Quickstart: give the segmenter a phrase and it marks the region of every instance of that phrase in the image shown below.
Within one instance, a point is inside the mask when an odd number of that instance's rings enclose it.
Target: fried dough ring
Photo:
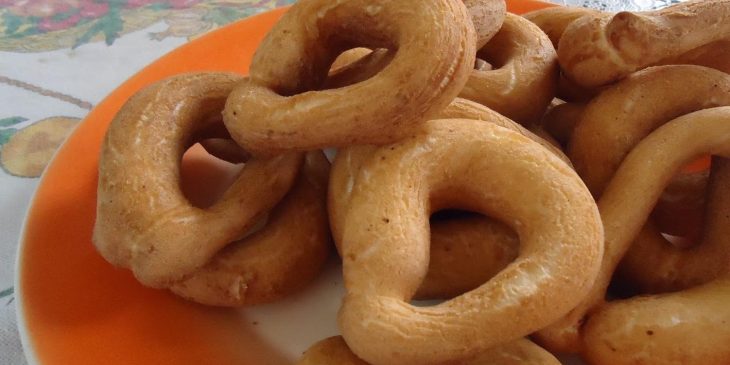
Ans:
[[[683,242],[689,242],[698,239],[698,229],[701,225],[704,205],[704,188],[707,178],[707,173],[696,174],[681,174],[674,179],[660,199],[652,215],[661,231],[668,234],[688,238]],[[581,103],[563,103],[554,106],[544,115],[541,124],[542,128],[563,146],[567,146],[572,133],[581,118],[586,105]],[[642,280],[632,276],[629,281]]]
[[[560,365],[559,361],[551,354],[527,339],[520,339],[488,351],[462,363],[464,365]],[[370,365],[358,357],[348,348],[342,336],[335,336],[323,340],[315,344],[306,351],[296,365]]]
[[[148,86],[129,99],[112,121],[103,144],[100,158],[97,209],[93,240],[98,251],[105,259],[116,266],[130,268],[140,282],[148,286],[162,288],[180,280],[206,263],[221,249],[249,228],[281,199],[293,183],[303,159],[300,154],[288,154],[266,159],[252,158],[241,171],[238,177],[217,203],[206,209],[196,208],[183,196],[178,181],[181,158],[196,132],[207,127],[222,109],[228,94],[241,78],[233,74],[199,73],[173,77]]]
[[[565,318],[538,332],[537,336],[545,346],[553,351],[568,352],[584,351],[580,325],[605,303],[605,293],[615,269],[632,244],[645,244],[650,241],[636,239],[646,227],[649,215],[665,186],[671,181],[673,174],[685,164],[706,153],[730,156],[730,150],[726,144],[730,135],[730,107],[719,107],[697,111],[677,118],[660,127],[640,142],[624,159],[598,202],[605,231],[605,251],[600,273],[588,297]],[[680,274],[689,287],[689,282],[695,285],[709,282],[726,272],[730,263],[730,252],[727,248],[726,236],[718,233],[727,231],[730,205],[724,205],[727,200],[722,194],[721,213],[713,214],[705,220],[705,241],[688,251],[680,252],[668,245],[653,247],[651,255],[662,255],[656,260],[663,263],[650,266],[653,271],[665,270],[672,272],[683,270]],[[728,186],[727,180],[718,186]],[[722,175],[728,176],[723,170]]]
[[[639,13],[621,12],[615,14],[605,13],[580,18],[571,23],[562,35],[558,49],[558,54],[561,67],[569,78],[584,87],[593,88],[612,83],[619,80],[636,71],[660,62],[665,59],[681,55],[700,46],[730,37],[730,0],[698,1],[696,0],[678,4],[659,10]]]
[[[730,299],[730,276],[685,291],[657,296],[641,297],[623,301],[608,303],[589,320],[585,327],[586,357],[592,365],[624,365],[645,363],[655,365],[681,364],[686,365],[724,365],[730,363],[730,332],[727,324],[730,317],[728,310]]]
[[[600,14],[600,12],[596,10],[580,7],[557,6],[540,9],[521,15],[525,18],[538,26],[549,38],[555,49],[558,49],[559,41],[567,27],[574,21],[584,16]],[[557,96],[562,99],[571,102],[587,102],[598,93],[598,90],[590,89],[581,87],[565,77],[561,72],[557,85]]]
[[[490,61],[499,67],[472,70],[470,76],[459,97],[471,100],[486,106],[524,125],[529,125],[538,121],[545,111],[555,94],[558,74],[557,56],[547,37],[534,25],[519,16],[507,13],[499,31],[485,46],[480,48],[478,55]],[[346,52],[339,57],[333,66],[334,70],[326,84],[326,88],[337,88],[361,81],[373,76],[391,62],[393,54],[382,49],[369,52],[365,49],[354,49]]]
[[[649,68],[636,73],[605,91],[588,104],[571,138],[568,151],[576,169],[595,196],[599,196],[625,156],[639,141],[660,125],[681,115],[704,108],[730,104],[730,75],[706,67],[686,65],[671,65]],[[658,226],[664,232],[692,236],[693,227],[688,224],[701,220],[702,211],[695,209],[682,226],[672,226],[670,222]],[[702,201],[704,193],[701,188],[705,184],[700,173],[693,189],[681,189],[684,201]],[[682,213],[681,207],[662,205],[657,206],[660,217],[675,216]],[[677,186],[682,182],[674,182],[669,186]],[[639,278],[631,278],[635,280],[644,280]],[[657,276],[665,275],[657,272]],[[661,95],[656,94],[661,89]]]
[[[687,264],[690,270],[706,265],[705,271],[714,271],[711,281],[695,288],[670,294],[634,298],[610,303],[600,308],[588,321],[585,328],[585,354],[592,364],[629,365],[651,359],[651,364],[716,365],[727,364],[730,360],[730,305],[730,250],[728,246],[730,231],[730,161],[720,159],[712,166],[715,171],[709,185],[708,214],[705,224],[704,243],[689,251],[672,252],[680,263]],[[641,142],[626,158],[599,203],[606,230],[606,252],[599,283],[604,289],[610,278],[610,273],[641,229],[664,186],[669,182],[674,172],[687,162],[707,153],[727,158],[730,154],[730,107],[717,107],[684,115],[662,126]]]
[[[299,289],[311,281],[320,271],[330,251],[329,233],[326,206],[326,188],[329,171],[329,163],[321,151],[307,153],[305,162],[293,187],[275,208],[270,212],[265,226],[260,230],[241,240],[231,243],[215,255],[207,264],[183,281],[175,284],[170,288],[175,294],[202,304],[221,306],[245,306],[275,301]]]
[[[348,345],[358,357],[375,364],[424,364],[467,359],[493,347],[513,341],[554,321],[573,307],[590,287],[602,254],[602,229],[593,199],[572,169],[547,149],[518,133],[491,123],[476,123],[470,120],[454,119],[428,121],[411,138],[378,149],[362,168],[355,186],[343,233],[342,251],[346,294],[337,320]],[[513,224],[521,239],[520,256],[494,278],[476,289],[453,299],[431,307],[415,307],[408,303],[426,274],[428,262],[428,219],[430,212],[447,207],[457,207],[484,213]],[[544,214],[547,206],[555,214]],[[539,208],[530,205],[540,201]]]
[[[491,218],[479,216],[450,220],[432,220],[431,225],[431,252],[428,272],[414,298],[421,299],[451,298],[477,287],[492,277],[516,257],[519,242],[514,232],[503,224]],[[342,231],[352,192],[360,166],[377,150],[375,146],[357,146],[340,150],[334,161],[329,183],[328,204],[331,228],[338,250],[342,241]],[[518,124],[479,104],[466,100],[457,98],[436,117],[441,118],[463,118],[490,122],[515,131],[524,135],[543,145],[565,161],[570,162],[560,150],[526,130]]]
[[[557,61],[557,55],[547,36],[534,24],[517,15],[508,13],[500,30],[488,43],[477,52],[477,56],[492,63],[494,69],[485,71],[473,70],[467,82],[459,96],[482,104],[524,125],[531,125],[539,120],[555,95],[559,71]]]
[[[700,243],[686,247],[678,247],[667,242],[657,228],[658,224],[650,224],[640,233],[636,243],[631,245],[619,267],[619,272],[625,277],[630,278],[634,287],[642,292],[649,293],[659,293],[686,289],[705,283],[714,278],[723,270],[723,265],[730,265],[730,256],[727,252],[728,248],[717,241],[709,240],[715,244],[702,243],[707,229],[702,230],[703,225],[701,220],[696,228],[700,232],[694,233]],[[730,179],[719,178],[728,167],[717,166],[721,160],[714,158],[707,183],[702,185],[701,196],[707,200],[700,202],[701,208],[705,208],[704,217],[705,225],[713,223],[705,221],[716,214],[715,210],[724,208],[718,208],[714,196],[719,192],[713,192],[713,183],[715,190],[720,189],[719,184],[730,184]]]
[[[291,150],[309,150],[326,147],[341,147],[353,144],[382,144],[392,142],[407,135],[412,128],[449,103],[463,87],[473,66],[476,50],[474,29],[465,5],[459,0],[354,0],[333,2],[329,0],[303,0],[296,3],[270,31],[257,50],[250,67],[250,80],[240,83],[229,96],[224,113],[224,122],[237,143],[254,155],[273,154]],[[319,90],[327,76],[330,65],[341,52],[357,46],[396,49],[393,60],[375,76],[361,82],[337,89]]]
[[[636,73],[602,93],[588,105],[572,135],[568,153],[575,168],[593,194],[599,196],[625,157],[637,143],[659,126],[672,119],[691,112],[711,107],[730,105],[730,75],[706,67],[687,65],[670,65],[649,68]],[[657,90],[661,90],[661,94],[657,95]]]
[[[519,241],[513,230],[496,220],[483,216],[470,216],[457,219],[439,220],[431,220],[431,249],[428,271],[413,299],[442,299],[451,298],[478,287],[505,267],[517,256]],[[328,209],[330,216],[331,228],[336,245],[341,253],[342,230],[357,175],[363,163],[372,156],[376,148],[372,146],[359,146],[340,150],[333,163],[328,196]]]
[[[721,72],[700,66],[673,65],[649,68],[635,73],[605,91],[588,104],[571,138],[568,153],[578,173],[595,196],[599,198],[624,159],[637,144],[659,126],[676,117],[705,108],[721,105],[730,105],[730,76]],[[577,326],[583,315],[575,311],[572,325],[564,323],[542,332],[540,339],[550,350],[562,352],[579,352],[580,342]],[[672,266],[661,265],[650,271],[643,270],[645,277],[637,277],[630,274],[639,271],[628,268],[623,271],[625,275],[635,282],[634,286],[650,289],[645,283],[655,287],[654,291],[674,285],[675,279],[668,283],[665,278],[673,278],[677,275],[666,270]],[[650,219],[645,232],[637,236],[639,240],[656,240],[671,245],[656,229],[652,229],[654,223]],[[657,96],[657,90],[661,90],[661,95]]]
[[[506,4],[504,0],[462,0],[468,11],[468,12],[474,26],[476,37],[476,48],[481,49],[499,30],[503,23],[506,12]],[[331,67],[332,71],[350,64],[366,56],[372,52],[370,49],[361,47],[349,50],[340,54]],[[375,52],[388,52],[384,48]],[[360,81],[365,80],[373,75],[370,75],[361,79]],[[378,71],[385,66],[373,68]],[[392,59],[392,56],[388,58]]]

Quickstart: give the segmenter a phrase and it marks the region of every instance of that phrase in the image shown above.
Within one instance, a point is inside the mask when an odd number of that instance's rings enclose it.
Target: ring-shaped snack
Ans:
[[[568,152],[578,173],[595,196],[601,196],[602,192],[625,157],[640,141],[658,127],[672,119],[691,112],[710,107],[730,105],[730,75],[706,67],[687,65],[670,65],[649,68],[636,73],[602,93],[587,106],[572,136]],[[626,263],[621,271],[640,289],[651,292],[685,288],[706,280],[705,270],[700,267],[698,273],[688,270],[676,271],[673,265],[665,263],[649,270],[642,261],[644,256],[635,257],[633,252],[628,254]],[[657,247],[657,242],[663,242],[662,246],[675,247],[659,232],[672,233],[684,233],[689,236],[698,236],[692,233],[692,227],[672,227],[668,230],[665,224],[656,224],[654,219],[650,217],[645,230],[638,237],[643,243],[637,242],[636,247]],[[703,201],[706,172],[689,173],[696,180],[694,189],[683,189],[682,197],[690,201]],[[702,221],[702,206],[692,211],[692,217],[685,217],[686,221]],[[681,211],[668,209],[666,204],[656,207],[671,216]],[[687,176],[679,176],[669,186],[678,187]],[[660,252],[648,256],[657,258]],[[630,273],[645,273],[637,276]]]
[[[354,144],[379,144],[390,143],[407,135],[413,128],[450,103],[463,87],[474,64],[476,48],[475,31],[466,8],[460,0],[350,0],[333,2],[329,0],[301,0],[294,5],[269,32],[257,50],[250,67],[250,79],[239,84],[229,96],[224,113],[224,121],[234,140],[253,155],[274,154],[291,150],[309,150],[326,147],[341,147]],[[377,75],[358,83],[335,89],[321,90],[332,62],[344,51],[358,46],[396,50],[393,58]]]
[[[500,30],[488,43],[477,52],[477,56],[491,63],[495,69],[481,71],[474,69],[459,96],[482,104],[526,126],[537,123],[555,96],[559,72],[556,52],[549,39],[536,25],[517,15],[508,13]]]
[[[590,288],[602,256],[602,227],[593,198],[570,166],[539,144],[514,131],[488,123],[476,123],[472,120],[452,119],[427,121],[413,136],[397,143],[379,148],[360,170],[343,229],[342,253],[346,293],[338,318],[340,329],[349,347],[362,359],[377,364],[425,364],[467,359],[496,346],[511,342],[551,323],[567,313]],[[474,290],[435,306],[417,307],[408,303],[426,274],[429,254],[429,213],[444,208],[461,208],[483,213],[509,223],[520,235],[521,248],[518,258],[490,280]]]
[[[605,304],[606,291],[616,268],[632,246],[650,244],[655,241],[640,238],[646,231],[650,212],[675,173],[684,165],[706,154],[730,157],[730,149],[727,144],[730,139],[730,107],[717,107],[693,112],[679,117],[660,126],[631,150],[615,173],[598,202],[605,231],[605,251],[600,273],[589,295],[564,318],[537,333],[537,339],[550,350],[564,352],[585,352],[584,332],[583,323]],[[730,265],[730,251],[727,247],[728,220],[730,216],[730,204],[725,204],[730,197],[730,193],[725,193],[729,184],[725,178],[730,172],[724,171],[730,167],[727,163],[722,166],[715,166],[719,171],[721,178],[711,176],[708,191],[708,214],[705,220],[703,242],[689,250],[680,250],[665,242],[649,249],[651,253],[647,259],[652,271],[677,273],[677,277],[669,277],[682,282],[681,289],[712,282],[728,272]],[[702,348],[707,341],[704,336],[699,338],[686,338],[682,348]],[[695,315],[692,308],[676,313],[678,318]],[[663,356],[660,348],[652,350],[652,359]],[[692,364],[702,364],[701,359],[694,359]],[[660,257],[651,258],[652,254]]]
[[[679,56],[699,47],[730,37],[730,0],[707,1],[701,0],[694,0],[677,4],[663,9],[646,12],[620,12],[616,14],[602,13],[581,17],[570,24],[562,35],[558,48],[558,56],[561,67],[568,78],[587,88],[594,88],[615,82],[634,72],[655,64],[660,64],[662,60]]]
[[[271,302],[290,294],[308,284],[321,270],[331,250],[326,204],[326,192],[330,165],[323,153],[317,150],[307,154],[294,186],[269,214],[264,225],[261,229],[238,241],[233,242],[217,253],[209,262],[182,281],[171,286],[170,290],[176,294],[199,303],[218,306],[246,306]]]
[[[592,364],[626,365],[640,363],[650,358],[652,364],[714,365],[727,364],[730,359],[730,305],[730,250],[728,238],[730,234],[730,163],[727,159],[730,155],[730,107],[718,107],[694,112],[677,118],[658,129],[641,142],[626,158],[598,203],[606,230],[606,253],[595,291],[604,291],[610,279],[611,273],[641,230],[659,196],[676,171],[689,161],[708,153],[716,156],[708,188],[708,213],[705,220],[703,242],[689,252],[675,249],[676,260],[694,267],[705,266],[707,271],[714,271],[709,281],[701,285],[667,294],[637,297],[601,304],[602,300],[598,301],[584,328],[584,353]]]
[[[303,159],[300,154],[286,154],[271,158],[254,158],[248,161],[235,181],[215,204],[205,209],[193,206],[182,193],[179,182],[180,164],[183,154],[192,143],[197,132],[215,123],[229,93],[240,80],[241,76],[219,73],[197,73],[172,77],[146,87],[129,99],[112,121],[103,143],[100,157],[97,199],[97,213],[92,240],[100,254],[108,261],[117,266],[131,269],[138,280],[148,286],[165,288],[204,265],[221,249],[236,239],[279,202],[293,184]]]
[[[416,299],[450,298],[475,288],[483,283],[503,268],[516,257],[519,241],[512,230],[496,220],[481,215],[445,220],[431,220],[431,254],[428,273],[414,297]],[[362,164],[371,156],[377,147],[371,146],[355,146],[339,150],[333,163],[328,192],[328,206],[331,228],[335,242],[339,251],[342,238],[342,230],[352,191]],[[437,115],[438,118],[463,118],[483,122],[493,123],[515,131],[528,137],[541,144],[565,161],[570,162],[560,150],[528,131],[524,127],[481,105],[464,99],[456,98],[449,106]]]
[[[712,107],[730,105],[730,75],[707,67],[688,65],[669,65],[648,68],[634,74],[603,92],[591,101],[584,110],[570,138],[568,153],[575,168],[593,194],[599,196],[625,157],[635,145],[659,126],[672,119],[691,112]]]

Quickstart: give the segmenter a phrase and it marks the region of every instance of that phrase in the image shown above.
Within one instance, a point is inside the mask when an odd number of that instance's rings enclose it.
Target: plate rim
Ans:
[[[13,278],[14,294],[16,303],[15,310],[16,325],[24,358],[29,365],[41,365],[27,322],[25,312],[25,301],[22,276],[24,257],[26,253],[29,218],[37,207],[38,189],[45,184],[48,168],[46,168],[41,175],[33,192],[23,216],[19,235],[17,239],[16,252],[14,263]],[[150,67],[171,54],[193,42],[204,42],[205,38],[233,26],[237,23],[250,21],[256,18],[269,16],[273,13],[287,10],[291,5],[274,8],[240,19],[213,30],[196,39],[184,43],[170,50],[147,64],[142,68],[131,75],[102,98],[72,130],[63,142],[54,152],[46,167],[56,164],[58,154],[78,132],[87,121],[97,107],[105,102],[115,92],[140,75],[147,72]],[[539,0],[505,0],[535,9],[560,6],[560,4]]]

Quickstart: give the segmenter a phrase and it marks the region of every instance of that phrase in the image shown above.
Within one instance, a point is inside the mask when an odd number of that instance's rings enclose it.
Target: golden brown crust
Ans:
[[[485,282],[514,259],[519,242],[513,231],[496,220],[482,216],[477,218],[473,217],[467,222],[452,222],[437,220],[431,221],[431,256],[428,273],[414,298],[419,299],[451,298],[474,288]],[[363,163],[373,154],[375,146],[355,146],[340,150],[334,161],[329,183],[328,208],[333,236],[338,249],[342,239],[342,231],[344,220],[358,172]],[[443,118],[464,118],[491,123],[513,130],[541,144],[567,163],[570,162],[559,149],[507,118],[479,104],[466,100],[457,98],[436,117]]]
[[[425,0],[389,1],[356,0],[344,2],[333,2],[329,0],[298,1],[271,30],[258,48],[250,67],[250,81],[240,83],[229,96],[224,113],[224,121],[236,141],[253,155],[272,154],[293,150],[308,150],[326,147],[340,147],[353,144],[388,143],[403,137],[426,118],[447,105],[463,87],[474,63],[476,38],[466,7],[460,0]],[[397,49],[394,59],[375,76],[361,82],[337,89],[318,90],[325,80],[329,66],[341,52],[356,46]]]
[[[93,241],[101,255],[114,265],[131,269],[139,281],[148,286],[166,287],[201,267],[221,249],[250,227],[279,201],[293,183],[302,160],[302,155],[289,154],[266,159],[259,158],[248,161],[236,180],[219,201],[207,209],[196,208],[183,196],[178,182],[180,160],[196,132],[206,128],[222,110],[226,97],[241,78],[233,74],[210,73],[183,74],[150,85],[133,96],[122,108],[112,121],[103,144],[100,160],[96,219]]]
[[[680,65],[651,67],[638,72],[608,89],[588,104],[571,138],[569,152],[576,169],[596,197],[599,197],[620,164],[633,147],[659,126],[674,118],[700,109],[721,105],[730,105],[730,76],[721,72],[700,66]],[[697,232],[692,233],[692,229],[698,229],[703,213],[704,190],[702,181],[695,183],[695,193],[681,187],[682,181],[674,177],[669,190],[681,189],[679,199],[694,202],[694,210],[686,211],[691,205],[660,204],[654,209],[656,217],[664,217],[663,224],[650,217],[645,231],[639,235],[634,249],[628,253],[624,270],[624,277],[634,282],[632,286],[651,292],[682,289],[688,285],[681,285],[684,276],[691,283],[697,283],[697,275],[677,270],[665,254],[660,255],[663,246],[674,246],[659,232],[680,233],[687,238],[698,237]],[[666,222],[668,217],[676,217],[687,223],[682,226],[672,226]],[[652,267],[645,263],[649,260],[658,264]],[[668,194],[663,194],[665,201],[674,197]]]
[[[485,46],[478,51],[478,56],[491,63],[495,69],[484,71],[474,70],[459,96],[482,104],[524,125],[530,125],[537,122],[555,96],[558,78],[557,55],[547,36],[535,25],[519,16],[508,13],[500,30]]]
[[[708,153],[730,156],[727,143],[730,132],[730,107],[718,107],[691,112],[674,119],[659,127],[637,144],[625,158],[613,176],[598,202],[605,231],[605,252],[600,273],[588,297],[566,317],[538,333],[538,337],[547,348],[560,352],[585,350],[580,331],[581,324],[604,304],[606,290],[617,266],[631,246],[647,227],[646,222],[664,187],[668,185],[674,175],[684,164]],[[670,244],[664,244],[651,248],[651,255],[657,255],[656,264],[651,267],[653,271],[675,273],[689,286],[710,282],[725,274],[730,266],[730,252],[727,248],[727,236],[730,225],[730,194],[726,180],[709,190],[708,203],[717,207],[708,208],[703,242],[689,251],[679,251]],[[720,181],[726,179],[730,172],[724,171],[729,167],[726,163],[720,171]],[[661,358],[661,352],[670,349],[655,348],[652,355]],[[701,363],[700,359],[692,359],[692,365]],[[639,244],[647,244],[653,241],[642,240]]]
[[[677,266],[678,270],[703,270],[708,276],[695,284],[708,283],[695,288],[670,294],[632,298],[607,304],[590,317],[585,329],[585,353],[592,362],[599,364],[625,365],[638,363],[648,357],[653,364],[726,364],[730,359],[730,327],[726,326],[730,318],[730,307],[727,302],[730,291],[730,252],[727,238],[730,233],[730,165],[726,159],[730,154],[727,141],[730,134],[730,107],[716,107],[687,114],[673,120],[659,128],[641,142],[626,158],[598,203],[606,229],[606,254],[597,285],[603,288],[607,285],[611,273],[642,228],[655,202],[676,171],[685,163],[706,153],[722,156],[713,167],[714,171],[708,190],[708,214],[705,224],[704,242],[695,248],[698,252],[680,252],[676,258],[688,266]]]
[[[355,354],[368,362],[382,364],[413,364],[436,363],[469,358],[497,345],[518,339],[556,320],[573,307],[590,287],[602,254],[602,228],[594,200],[571,167],[541,145],[518,133],[489,123],[453,119],[428,121],[412,137],[395,144],[379,148],[360,170],[343,230],[342,251],[346,293],[338,320],[343,336]],[[519,257],[491,280],[474,290],[436,306],[416,307],[408,303],[426,274],[428,261],[428,219],[430,212],[442,208],[436,203],[448,198],[450,205],[482,213],[510,223],[522,240]],[[550,209],[554,214],[544,215],[544,209]]]
[[[300,289],[311,281],[320,271],[330,251],[330,241],[326,207],[326,195],[329,163],[322,152],[308,152],[305,162],[293,187],[269,214],[264,227],[248,236],[225,247],[200,269],[191,274],[184,280],[173,285],[170,289],[176,294],[199,303],[220,306],[245,306],[275,301]]]
[[[568,26],[559,42],[558,53],[561,67],[568,77],[582,86],[592,88],[612,83],[625,77],[633,72],[658,63],[665,59],[678,56],[698,47],[720,40],[727,39],[730,35],[730,0],[717,0],[711,1],[695,0],[682,3],[656,11],[636,13],[622,12],[616,14],[602,13],[577,19]]]
[[[587,349],[584,356],[591,365],[632,365],[637,364],[668,365],[672,364],[693,365],[724,365],[730,363],[730,328],[727,324],[730,317],[730,278],[726,277],[705,285],[688,290],[660,296],[639,297],[621,301],[608,303],[589,320],[585,327],[585,340]]]
[[[623,159],[636,144],[659,126],[674,118],[693,111],[715,106],[730,105],[730,75],[705,67],[686,65],[669,65],[649,68],[636,73],[605,91],[589,103],[573,133],[568,151],[575,168],[593,194],[599,196]]]

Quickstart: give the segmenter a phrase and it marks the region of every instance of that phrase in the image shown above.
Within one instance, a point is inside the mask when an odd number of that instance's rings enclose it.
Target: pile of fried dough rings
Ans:
[[[576,353],[591,365],[645,364],[730,365],[730,160],[730,24],[730,0],[689,1],[657,11],[612,13],[556,6],[519,16],[507,12],[504,0],[299,0],[274,26],[255,53],[248,77],[212,72],[179,75],[148,86],[133,96],[114,118],[104,140],[100,162],[95,247],[110,264],[129,269],[145,286],[167,289],[189,300],[216,306],[248,306],[275,301],[306,287],[318,275],[335,245],[342,262],[346,292],[337,316],[341,337],[326,338],[306,351],[298,364],[560,364],[554,354]],[[180,188],[182,155],[196,142],[221,160],[244,164],[221,193],[210,201],[194,204]],[[441,299],[431,306],[413,305],[416,299]],[[322,151],[327,148],[337,149],[331,164]]]

